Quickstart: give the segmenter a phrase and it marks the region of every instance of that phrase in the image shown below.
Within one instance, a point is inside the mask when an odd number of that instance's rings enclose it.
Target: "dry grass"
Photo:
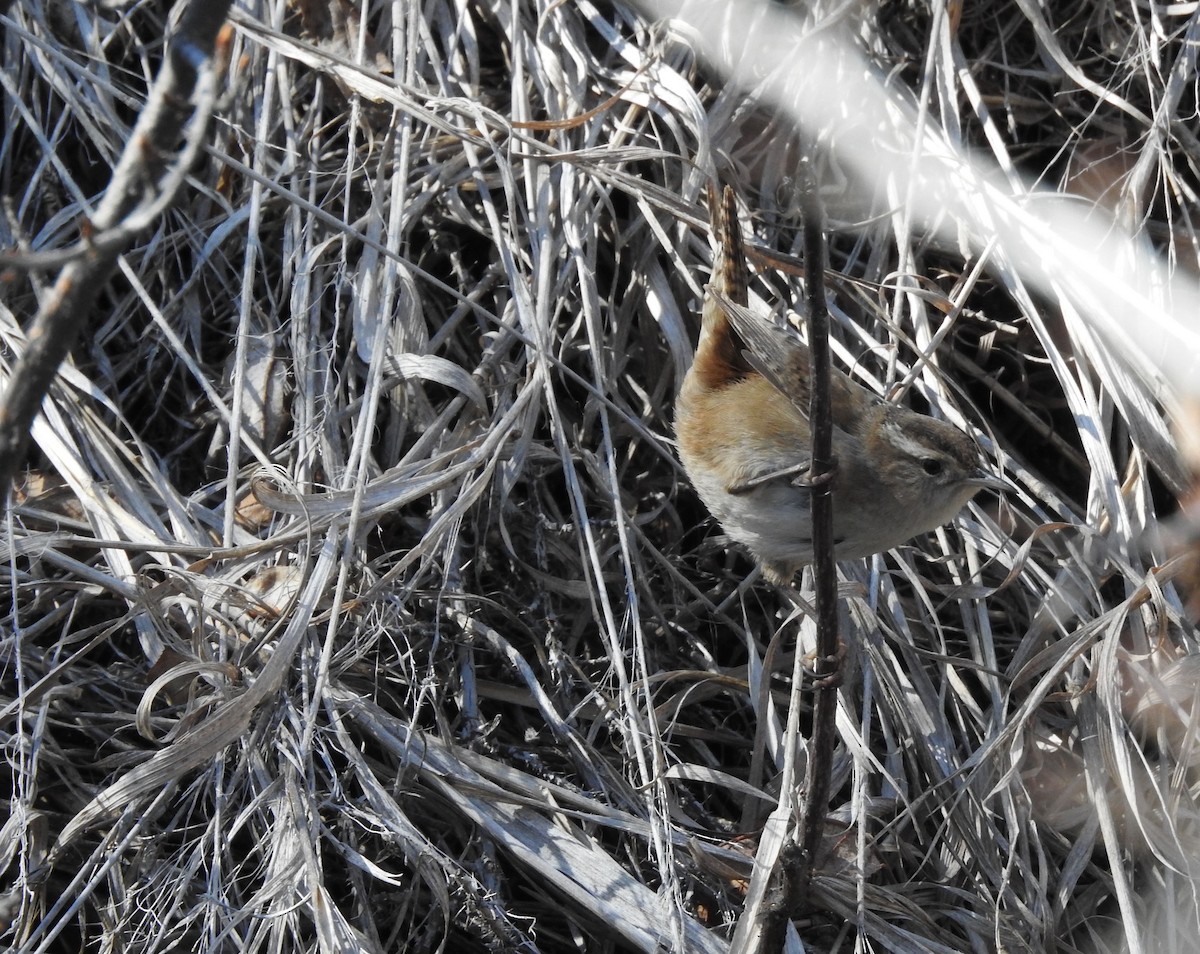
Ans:
[[[737,185],[760,258],[754,293],[767,302],[801,302],[793,121],[691,50],[735,35],[714,21],[706,39],[601,2],[458,3],[330,4],[239,4],[226,93],[182,199],[126,255],[45,405],[27,478],[7,516],[2,730],[13,801],[2,831],[4,942],[19,950],[725,950],[742,909],[758,834],[776,798],[793,651],[813,634],[788,595],[750,580],[750,561],[725,545],[687,485],[671,449],[671,414],[712,257],[702,196],[712,177]],[[1070,286],[1027,284],[1020,260],[985,248],[954,208],[932,224],[901,178],[907,156],[865,185],[833,126],[823,154],[837,359],[868,384],[963,425],[1018,488],[1003,502],[981,498],[951,527],[874,560],[841,565],[846,662],[827,856],[796,930],[808,951],[1194,951],[1200,931],[1194,630],[1155,534],[1189,480],[1167,426],[1174,399],[1132,314],[1119,349],[1082,319]],[[966,4],[959,21],[888,3],[843,8],[824,33],[855,45],[943,143],[975,148],[1008,179],[1073,190],[1079,208],[1109,208],[1189,282],[1196,271],[1193,14],[1111,5]],[[9,244],[42,250],[70,244],[107,180],[162,57],[166,7],[23,3],[7,13],[0,162]],[[48,279],[34,272],[3,284],[0,361],[8,375]],[[804,68],[753,59],[765,76]]]

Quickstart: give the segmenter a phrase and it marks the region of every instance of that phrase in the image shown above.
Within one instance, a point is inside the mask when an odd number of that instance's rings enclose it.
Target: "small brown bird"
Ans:
[[[698,494],[731,538],[747,547],[760,563],[768,581],[786,584],[801,566],[813,560],[810,505],[809,351],[794,334],[747,310],[748,273],[733,191],[727,187],[722,202],[710,195],[712,226],[720,247],[711,284],[706,289],[699,346],[676,403],[676,429],[680,458]],[[838,465],[832,479],[835,555],[839,559],[858,558],[895,547],[914,536],[949,522],[981,488],[1005,489],[1007,484],[981,470],[977,448],[965,434],[948,424],[880,399],[834,368],[831,385],[833,452]]]

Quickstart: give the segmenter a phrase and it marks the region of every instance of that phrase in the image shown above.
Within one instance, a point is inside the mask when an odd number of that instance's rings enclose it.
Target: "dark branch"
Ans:
[[[95,240],[82,242],[43,301],[27,333],[25,350],[0,401],[0,491],[6,500],[14,477],[26,459],[31,427],[59,367],[72,346],[114,268],[121,251],[175,199],[204,138],[219,79],[217,45],[231,0],[190,0],[150,94],[96,213],[81,229]],[[18,255],[7,265],[19,268]]]
[[[813,489],[810,497],[811,505],[817,623],[816,695],[806,780],[801,861],[794,898],[805,902],[810,894],[808,890],[817,856],[829,798],[835,735],[836,679],[840,666],[833,529],[832,484],[820,478],[833,472],[829,339],[829,320],[825,300],[824,276],[826,261],[823,213],[814,172],[815,146],[811,141],[800,164],[806,282],[806,305],[810,354],[810,412]]]

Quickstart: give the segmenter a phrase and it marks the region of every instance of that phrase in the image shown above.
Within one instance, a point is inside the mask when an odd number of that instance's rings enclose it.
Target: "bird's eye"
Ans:
[[[944,465],[941,460],[934,458],[927,458],[922,461],[922,468],[927,475],[936,477],[941,475],[944,470]]]

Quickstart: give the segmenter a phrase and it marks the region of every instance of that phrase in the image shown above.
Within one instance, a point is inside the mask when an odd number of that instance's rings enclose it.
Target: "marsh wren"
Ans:
[[[795,335],[748,310],[748,272],[733,190],[726,187],[722,201],[710,195],[712,227],[719,245],[718,260],[706,291],[698,347],[676,403],[676,431],[680,458],[698,494],[729,536],[752,551],[768,580],[781,585],[813,559],[810,507],[809,351]],[[837,464],[832,480],[835,556],[839,559],[857,558],[890,549],[917,535],[949,522],[981,488],[1005,489],[1006,483],[982,471],[974,442],[953,426],[881,399],[834,368],[831,384],[833,451]]]

